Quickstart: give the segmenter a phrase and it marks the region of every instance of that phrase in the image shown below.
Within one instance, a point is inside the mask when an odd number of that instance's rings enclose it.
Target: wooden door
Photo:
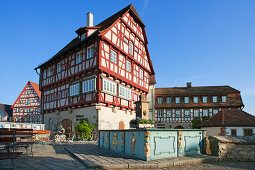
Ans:
[[[65,133],[71,133],[72,131],[72,121],[69,119],[64,119],[64,121],[63,119],[61,123],[64,129],[65,129]]]
[[[124,123],[125,122],[121,121],[119,123],[119,130],[124,130]]]

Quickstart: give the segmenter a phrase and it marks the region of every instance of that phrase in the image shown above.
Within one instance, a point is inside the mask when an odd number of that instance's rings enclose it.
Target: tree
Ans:
[[[201,129],[202,125],[202,123],[209,119],[211,117],[207,116],[203,116],[202,118],[196,117],[197,118],[193,118],[192,123],[192,129]]]
[[[75,127],[75,131],[78,132],[82,133],[81,134],[81,137],[86,140],[90,140],[91,138],[91,133],[94,131],[95,125],[90,125],[90,123],[88,121],[84,120],[80,120],[79,124]]]

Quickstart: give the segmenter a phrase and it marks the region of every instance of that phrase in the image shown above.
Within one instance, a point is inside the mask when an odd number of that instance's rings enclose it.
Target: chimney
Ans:
[[[187,88],[190,88],[191,86],[191,82],[187,82]]]
[[[93,27],[93,14],[90,12],[88,12],[87,15],[87,26],[89,27]]]

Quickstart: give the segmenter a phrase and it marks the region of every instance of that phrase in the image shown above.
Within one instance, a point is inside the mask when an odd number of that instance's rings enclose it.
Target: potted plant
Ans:
[[[138,119],[134,119],[130,121],[130,127],[133,128],[154,128],[154,121],[149,119],[149,120],[144,119],[140,118],[136,118]]]

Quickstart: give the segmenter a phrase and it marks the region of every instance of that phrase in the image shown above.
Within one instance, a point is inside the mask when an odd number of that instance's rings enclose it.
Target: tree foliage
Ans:
[[[202,123],[209,119],[211,117],[207,116],[203,116],[202,118],[199,117],[193,118],[192,123],[192,129],[201,129],[202,125]]]
[[[88,121],[84,120],[80,120],[79,124],[75,127],[75,131],[78,132],[80,132],[80,137],[86,140],[90,140],[91,138],[91,133],[94,131],[95,125],[90,125],[90,123]]]

